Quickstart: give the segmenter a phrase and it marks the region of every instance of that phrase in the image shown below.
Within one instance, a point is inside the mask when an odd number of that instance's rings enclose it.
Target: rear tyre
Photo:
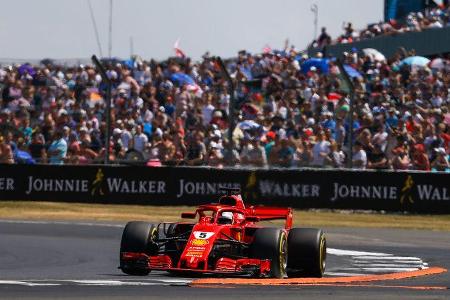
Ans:
[[[288,258],[287,273],[289,277],[322,277],[324,273],[326,264],[326,239],[322,230],[313,228],[292,228],[289,233],[288,238],[288,252],[289,254]]]
[[[120,251],[120,268],[124,274],[141,276],[148,275],[150,272],[147,261],[130,261],[122,259],[122,252],[143,253],[153,256],[157,250],[157,245],[153,242],[157,236],[157,227],[149,223],[144,222],[134,221],[135,222],[130,222],[126,225],[122,235]]]
[[[280,278],[286,277],[287,257],[288,252],[286,232],[282,229],[276,228],[260,228],[255,231],[253,243],[251,244],[249,256],[252,258],[265,259],[271,260],[271,277]]]

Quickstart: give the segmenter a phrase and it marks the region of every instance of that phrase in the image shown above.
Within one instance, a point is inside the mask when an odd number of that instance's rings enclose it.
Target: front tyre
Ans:
[[[313,228],[292,228],[289,233],[288,238],[288,251],[289,255],[288,258],[287,273],[289,277],[323,277],[325,271],[326,261],[326,239],[322,230]]]
[[[271,260],[271,277],[280,278],[286,277],[287,258],[288,252],[286,232],[282,229],[276,228],[258,228],[255,233],[253,241],[250,248],[250,258],[267,259]]]
[[[124,273],[129,275],[144,276],[150,273],[147,260],[143,261],[143,260],[132,261],[123,259],[122,253],[128,252],[131,253],[143,253],[149,255],[154,254],[156,245],[154,242],[157,236],[157,227],[149,223],[137,221],[130,222],[126,225],[122,235],[120,250],[120,268]]]

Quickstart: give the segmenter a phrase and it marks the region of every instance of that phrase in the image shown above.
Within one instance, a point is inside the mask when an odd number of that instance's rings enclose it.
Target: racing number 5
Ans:
[[[207,237],[207,233],[203,232],[200,232],[199,237],[199,238],[204,239]]]

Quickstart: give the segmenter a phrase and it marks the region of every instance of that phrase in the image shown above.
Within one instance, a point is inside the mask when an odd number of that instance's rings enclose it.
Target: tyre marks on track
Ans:
[[[185,286],[191,283],[193,281],[189,279],[171,279],[155,279],[123,280],[114,280],[110,279],[104,280],[81,280],[77,279],[69,280],[0,280],[0,285],[15,285],[32,287],[47,286],[91,286],[141,286],[162,285],[169,286],[167,285],[176,286]]]
[[[408,272],[426,269],[428,268],[428,264],[418,257],[404,256],[400,256],[392,254],[375,252],[370,252],[347,250],[331,248],[327,248],[327,254],[343,257],[348,259],[348,265],[327,270],[325,274],[329,276],[352,276],[371,275],[391,273],[402,272]]]

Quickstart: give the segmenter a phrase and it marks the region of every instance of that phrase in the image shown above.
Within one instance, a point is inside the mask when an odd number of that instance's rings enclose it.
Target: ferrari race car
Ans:
[[[245,207],[238,190],[225,188],[226,194],[220,197],[218,203],[201,205],[192,213],[182,213],[181,218],[193,220],[192,222],[162,223],[157,225],[138,221],[129,222],[124,229],[120,249],[120,269],[125,273],[131,275],[147,275],[152,270],[163,270],[175,274],[195,272],[209,274],[240,275],[281,278],[290,277],[323,277],[326,260],[326,239],[322,230],[311,228],[292,228],[292,209],[256,206]],[[275,220],[284,218],[285,222],[284,228],[266,227],[258,225],[259,221]]]

